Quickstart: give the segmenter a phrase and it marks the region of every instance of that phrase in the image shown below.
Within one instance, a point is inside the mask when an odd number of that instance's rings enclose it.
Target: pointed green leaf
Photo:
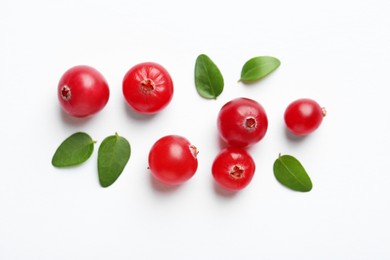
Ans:
[[[88,134],[82,132],[78,132],[65,139],[57,149],[52,159],[52,165],[56,167],[66,167],[71,166],[78,165],[84,162],[89,159],[94,149],[94,142]]]
[[[274,174],[277,180],[283,185],[293,190],[298,191],[307,192],[312,189],[312,184],[311,180],[306,171],[300,162],[294,157],[290,155],[283,155],[278,158],[274,163],[273,170],[274,170]]]
[[[242,68],[240,81],[249,82],[259,80],[263,78],[275,70],[279,67],[281,63],[280,62],[277,58],[269,56],[259,56],[251,59],[246,62]]]
[[[99,148],[98,155],[98,174],[100,183],[102,187],[107,187],[111,185],[116,181],[123,171],[130,157],[131,152],[131,148],[129,142],[125,138],[120,136],[116,132],[116,134],[108,137],[104,139]]]
[[[195,82],[196,88],[200,96],[207,99],[214,99],[219,96],[222,92],[224,87],[224,80],[222,75],[219,69],[211,59],[205,54],[200,54],[197,58],[195,66]]]

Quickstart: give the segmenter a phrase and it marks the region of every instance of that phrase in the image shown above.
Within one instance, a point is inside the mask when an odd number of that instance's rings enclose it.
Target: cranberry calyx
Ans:
[[[242,178],[244,174],[244,170],[243,167],[242,167],[238,165],[234,165],[229,173],[231,177],[232,176],[235,179],[240,179]]]
[[[321,108],[322,114],[322,115],[324,118],[327,114],[327,111],[325,107],[323,107]]]
[[[254,129],[253,130],[256,128],[257,124],[257,122],[255,118],[253,117],[249,117],[245,119],[244,124],[246,129],[250,130]]]
[[[66,85],[64,85],[61,89],[61,95],[62,99],[66,101],[70,100],[71,96],[71,92],[70,88]]]
[[[193,156],[195,157],[193,158],[197,158],[197,156],[199,152],[196,146],[192,145],[189,146],[189,147]]]
[[[155,84],[153,80],[149,79],[146,79],[141,82],[141,85],[143,92],[148,93],[152,92],[155,88]]]

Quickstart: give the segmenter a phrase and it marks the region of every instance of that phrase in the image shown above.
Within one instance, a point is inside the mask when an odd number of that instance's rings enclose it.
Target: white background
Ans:
[[[53,1],[1,0],[0,5],[0,72],[1,78],[0,127],[0,259],[378,259],[390,259],[390,173],[389,169],[390,123],[389,115],[390,25],[390,5],[387,0],[269,1],[183,1],[75,0]],[[212,161],[220,149],[216,126],[217,113],[224,103],[240,95],[256,99],[265,107],[270,121],[267,135],[261,142],[249,149],[257,165],[255,177],[246,189],[236,194],[225,192],[215,185],[210,172]],[[82,120],[70,118],[61,111],[56,94],[57,82],[66,69],[79,64],[92,65],[105,76],[110,86],[111,96],[106,108],[94,117]],[[157,116],[137,116],[126,105],[122,96],[121,83],[124,75],[131,66],[144,61],[158,62],[170,72],[175,85],[175,94],[169,106]],[[165,134],[177,134],[187,137],[199,150],[199,167],[195,176],[182,186],[175,188],[164,187],[152,179],[147,169],[147,155],[153,143]],[[131,158],[120,178],[110,188],[101,188],[98,181],[96,164],[98,146],[105,137],[117,133],[127,138],[132,146]],[[284,108],[292,101],[302,97],[314,98],[329,111],[318,131],[303,139],[293,138],[286,133],[283,121]],[[93,156],[81,166],[69,169],[56,169],[51,164],[51,158],[59,144],[68,136],[76,131],[86,131],[97,141]],[[313,190],[308,193],[293,192],[280,185],[273,176],[272,166],[279,153],[295,155],[302,163],[313,180]],[[196,92],[193,76],[196,56],[206,53],[219,67],[225,79],[225,90],[217,100],[203,100]],[[250,57],[268,55],[278,57],[283,64],[275,72],[263,80],[248,86],[237,82],[243,65]]]

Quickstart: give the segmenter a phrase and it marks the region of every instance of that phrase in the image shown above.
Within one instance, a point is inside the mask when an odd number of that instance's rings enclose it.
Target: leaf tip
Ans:
[[[52,159],[51,163],[53,167],[57,167],[56,168],[58,167],[54,161],[54,159]]]
[[[100,184],[102,188],[106,188],[110,186],[110,184],[100,182]]]

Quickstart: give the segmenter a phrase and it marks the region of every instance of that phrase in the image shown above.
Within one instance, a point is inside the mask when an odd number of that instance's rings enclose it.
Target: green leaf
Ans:
[[[307,192],[312,189],[312,184],[311,180],[306,171],[300,162],[294,157],[290,155],[282,155],[284,156],[279,155],[279,158],[275,161],[273,166],[274,174],[277,180],[283,185],[293,190],[298,191]]]
[[[129,142],[125,138],[120,136],[116,132],[116,134],[108,137],[104,139],[99,148],[98,155],[98,174],[100,183],[102,187],[107,187],[111,185],[116,181],[123,171],[130,157],[131,152],[131,148]]]
[[[94,142],[88,134],[82,132],[78,132],[73,134],[63,141],[56,151],[52,159],[52,165],[56,167],[66,167],[71,166],[78,165],[84,162],[89,159],[94,149]]]
[[[279,67],[281,63],[280,62],[277,58],[269,56],[259,56],[251,59],[246,62],[242,68],[240,81],[249,82],[259,80],[263,78],[275,70]]]
[[[213,61],[205,54],[202,54],[197,57],[195,67],[195,82],[196,88],[200,96],[207,99],[214,99],[219,96],[222,92],[224,87],[224,80],[222,75],[220,71]]]

